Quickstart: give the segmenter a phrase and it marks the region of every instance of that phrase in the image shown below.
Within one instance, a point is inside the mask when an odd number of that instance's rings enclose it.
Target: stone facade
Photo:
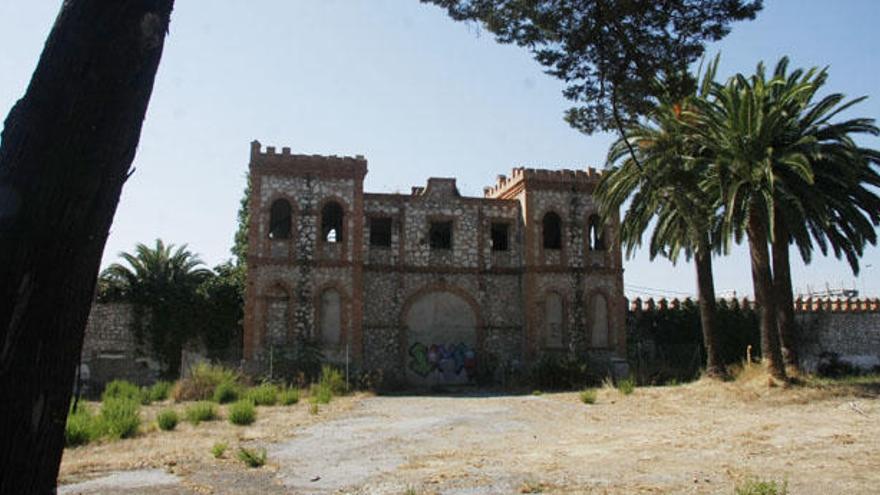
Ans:
[[[133,305],[122,303],[92,304],[84,336],[83,347],[81,355],[80,376],[86,395],[93,395],[101,392],[105,384],[116,379],[123,379],[139,385],[149,385],[157,380],[161,370],[159,362],[146,350],[146,346],[138,342],[134,332],[135,311]]]
[[[270,347],[295,345],[301,335],[319,343],[330,361],[350,360],[358,369],[382,370],[416,384],[469,382],[481,359],[526,364],[543,353],[572,352],[606,358],[625,355],[625,310],[617,217],[606,226],[600,226],[592,194],[600,176],[597,171],[515,169],[510,177],[499,176],[496,185],[484,189],[484,197],[461,197],[452,178],[430,178],[425,187],[413,187],[411,194],[364,193],[363,184],[368,162],[363,158],[296,155],[254,142],[251,148],[250,175],[251,180],[248,275],[245,309],[244,360],[258,367]]]

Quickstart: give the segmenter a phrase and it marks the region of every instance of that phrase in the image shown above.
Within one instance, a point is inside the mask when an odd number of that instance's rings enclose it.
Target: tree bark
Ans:
[[[134,157],[168,27],[173,0],[66,0],[62,5],[24,97],[15,104],[5,122],[0,149],[0,398],[0,494],[53,494],[64,443],[64,429],[77,364],[103,249],[122,189]]]
[[[725,367],[720,357],[716,321],[716,306],[713,271],[712,267],[711,252],[708,246],[708,241],[704,241],[697,249],[694,257],[695,261],[701,324],[707,359],[706,366],[706,376],[717,378],[725,376]]]
[[[785,365],[794,369],[799,369],[799,362],[796,348],[795,335],[796,330],[794,316],[789,251],[790,247],[788,231],[778,214],[774,227],[774,239],[772,245],[772,257],[774,292],[776,304],[777,323],[781,349],[781,354]]]
[[[747,234],[749,243],[753,284],[760,320],[761,350],[762,358],[770,373],[774,377],[782,380],[786,379],[785,371],[780,350],[773,293],[773,280],[770,265],[766,222],[757,211],[757,207],[753,206],[749,215]]]

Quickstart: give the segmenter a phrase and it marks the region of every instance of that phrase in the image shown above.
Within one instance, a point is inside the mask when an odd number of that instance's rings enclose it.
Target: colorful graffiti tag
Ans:
[[[476,369],[476,355],[474,349],[464,343],[454,344],[433,344],[429,346],[419,341],[410,346],[409,353],[411,359],[408,366],[411,371],[422,378],[426,378],[433,373],[440,373],[444,379],[449,380],[461,378],[463,373],[466,378],[472,377]]]

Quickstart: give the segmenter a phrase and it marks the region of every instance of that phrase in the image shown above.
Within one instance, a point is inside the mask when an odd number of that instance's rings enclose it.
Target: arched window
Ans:
[[[340,293],[336,290],[331,288],[323,291],[321,295],[319,320],[320,324],[320,335],[321,343],[326,347],[338,345],[340,341],[341,327],[341,300]]]
[[[588,228],[589,249],[595,251],[604,251],[606,248],[605,236],[603,226],[600,217],[594,214],[589,217]]]
[[[609,341],[608,311],[607,301],[604,295],[597,293],[592,296],[590,307],[591,313],[591,346],[595,348],[604,348],[608,347]]]
[[[273,345],[282,345],[287,341],[290,311],[290,299],[287,290],[279,284],[274,286],[267,294],[266,321],[266,328],[265,335],[268,341],[267,343]]]
[[[338,243],[343,241],[343,221],[344,213],[342,207],[336,201],[331,201],[324,205],[321,212],[321,239],[326,242],[331,243]]]
[[[561,218],[553,211],[546,213],[543,219],[543,245],[544,249],[553,249],[558,250],[562,248],[562,235]]]
[[[270,209],[269,230],[269,239],[289,239],[291,235],[291,207],[289,202],[285,199],[277,199],[272,204]]]
[[[545,302],[545,345],[549,348],[561,348],[563,344],[562,336],[563,332],[563,305],[561,296],[555,292],[551,292],[547,294]]]

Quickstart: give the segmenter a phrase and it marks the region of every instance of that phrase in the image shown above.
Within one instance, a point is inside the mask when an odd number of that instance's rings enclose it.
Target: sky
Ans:
[[[570,128],[561,117],[570,104],[562,95],[563,84],[545,73],[524,48],[496,43],[491,35],[474,25],[454,22],[439,8],[410,0],[269,0],[237,1],[179,0],[175,9],[130,181],[126,184],[105,250],[102,267],[118,260],[118,253],[158,239],[186,245],[211,267],[229,258],[252,140],[306,154],[364,155],[369,160],[365,188],[369,192],[405,192],[432,176],[457,178],[461,194],[482,196],[482,188],[517,166],[553,169],[603,167],[612,135],[584,135]],[[852,96],[870,96],[846,116],[880,117],[880,70],[876,24],[880,17],[880,1],[768,0],[755,21],[735,24],[729,37],[708,46],[708,55],[721,54],[719,77],[751,72],[761,59],[771,66],[783,55],[791,57],[793,67],[829,66],[829,90]],[[25,90],[61,2],[46,0],[0,0],[0,115],[4,116]],[[805,267],[793,251],[792,277],[796,292],[844,287],[858,289],[863,296],[880,297],[880,249],[871,246],[863,257],[861,274],[855,278],[845,261],[819,257]],[[685,297],[696,293],[693,265],[682,260],[675,267],[665,259],[650,260],[644,251],[624,263],[625,291],[629,297]],[[722,295],[752,295],[747,249],[739,245],[729,256],[714,259],[716,290]],[[866,138],[859,142],[880,149],[880,138]]]

